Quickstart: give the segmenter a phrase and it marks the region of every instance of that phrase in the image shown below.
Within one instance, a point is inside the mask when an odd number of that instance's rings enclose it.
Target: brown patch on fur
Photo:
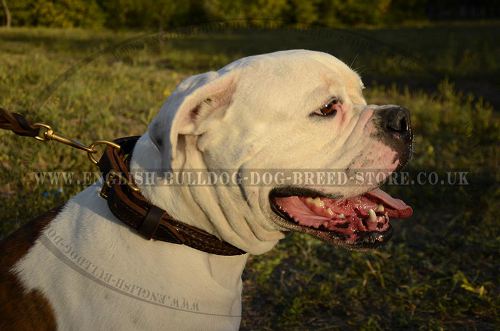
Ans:
[[[61,210],[63,206],[51,210],[26,224],[12,234],[0,243],[0,330],[14,330],[18,331],[39,330],[56,330],[56,321],[54,312],[48,301],[39,290],[26,291],[17,277],[17,276],[9,270],[22,258],[26,255],[37,239],[45,227],[56,217]]]

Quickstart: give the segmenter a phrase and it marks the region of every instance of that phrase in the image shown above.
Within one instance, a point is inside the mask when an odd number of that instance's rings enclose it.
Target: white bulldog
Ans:
[[[362,95],[363,85],[359,76],[340,60],[328,54],[303,50],[293,50],[243,58],[216,71],[190,77],[180,83],[135,147],[130,167],[143,196],[178,220],[204,230],[251,254],[261,254],[270,250],[290,230],[305,232],[331,243],[352,248],[373,247],[386,241],[391,233],[389,217],[409,217],[412,208],[378,189],[379,179],[341,185],[325,185],[313,180],[300,183],[257,185],[243,181],[237,185],[178,185],[146,184],[146,173],[228,170],[243,175],[255,171],[310,171],[340,170],[348,175],[378,171],[386,176],[406,163],[411,153],[412,137],[408,111],[398,106],[369,106]],[[228,257],[210,254],[185,246],[144,239],[116,219],[93,185],[68,201],[64,208],[37,233],[31,236],[31,244],[16,259],[5,262],[8,274],[3,283],[13,288],[22,288],[11,301],[21,316],[1,309],[0,329],[5,330],[31,322],[37,329],[88,330],[238,330],[241,317],[241,276],[248,254]],[[11,248],[15,236],[2,245]],[[25,308],[28,302],[36,302],[37,308]]]

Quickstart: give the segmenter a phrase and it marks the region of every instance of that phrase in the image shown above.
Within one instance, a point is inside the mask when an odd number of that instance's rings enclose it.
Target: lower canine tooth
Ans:
[[[384,206],[381,204],[380,203],[377,207],[376,211],[379,212],[384,212]]]
[[[375,222],[377,221],[377,218],[375,213],[372,208],[371,210],[370,208],[369,213],[369,217],[370,221]]]
[[[338,218],[343,219],[345,218],[345,215],[344,214],[340,214],[339,213]]]

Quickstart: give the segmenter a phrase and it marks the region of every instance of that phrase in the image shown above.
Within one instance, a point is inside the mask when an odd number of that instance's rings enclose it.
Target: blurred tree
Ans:
[[[10,3],[9,10],[11,18],[11,26],[28,26],[33,25],[34,13],[33,7],[35,2],[32,0],[17,0]],[[2,11],[0,14],[2,14],[2,20],[6,21],[5,20],[5,13]]]
[[[98,4],[102,7],[106,15],[106,26],[113,28],[123,28],[127,27],[136,28],[158,28],[160,31],[167,27],[177,24],[185,23],[191,5],[190,1],[156,0],[99,0]]]
[[[105,16],[105,25],[112,28],[129,27],[133,27],[137,20],[133,13],[137,11],[137,9],[140,5],[140,1],[134,0],[98,0],[99,6],[103,9]]]
[[[157,27],[161,31],[165,28],[182,22],[188,11],[190,7],[190,3],[186,1],[160,0],[146,0],[142,1],[143,5],[143,15],[146,17],[150,17],[151,21],[148,25],[152,27]]]
[[[319,16],[321,15],[318,7],[320,3],[320,0],[313,0],[309,1],[299,0],[289,0],[288,4],[286,20],[296,25],[304,24],[302,25],[311,25],[318,22]]]
[[[266,24],[273,21],[281,21],[283,14],[287,7],[287,0],[257,0],[253,1],[237,0],[233,1],[223,0],[208,0],[203,2],[203,8],[209,20],[226,21],[230,21],[242,23],[246,23],[252,25],[259,25]]]
[[[61,27],[98,27],[102,26],[104,17],[101,9],[94,0],[15,0],[10,8],[10,13],[13,26],[38,26]]]
[[[243,0],[225,1],[227,0],[206,0],[202,5],[209,19],[222,20],[245,20],[245,1]]]
[[[426,17],[426,8],[431,1],[425,0],[409,0],[403,1],[399,0],[393,0],[391,4],[388,18],[388,22],[395,23],[400,23],[407,20],[424,20]]]
[[[5,27],[10,28],[11,24],[11,17],[10,13],[6,0],[2,0],[2,7],[4,15],[5,25]]]
[[[94,0],[40,0],[35,3],[35,12],[37,25],[57,27],[102,27],[104,20],[104,16],[100,8]]]
[[[34,26],[38,25],[58,27],[99,27],[103,25],[115,29],[131,28],[144,29],[163,29],[175,26],[190,25],[213,21],[227,21],[245,25],[267,25],[271,23],[279,25],[320,25],[329,27],[370,25],[377,26],[402,23],[408,21],[435,19],[472,18],[500,17],[500,10],[486,0],[464,0],[433,2],[429,0],[258,0],[249,1],[245,0],[82,0],[16,0],[7,4],[7,0],[1,0],[3,10],[0,11],[0,21],[11,21],[14,26]],[[454,2],[459,6],[453,6]]]
[[[271,23],[274,21],[281,24],[280,20],[281,20],[285,11],[287,7],[287,0],[257,0],[255,1],[250,1],[246,4],[245,8],[246,12],[246,18],[249,23],[253,22],[258,25],[261,20],[263,24]]]
[[[387,21],[388,17],[387,15],[389,11],[391,3],[391,0],[323,0],[320,7],[321,16],[320,21],[323,25],[330,26],[336,26],[340,24],[352,26],[364,25],[379,25]]]

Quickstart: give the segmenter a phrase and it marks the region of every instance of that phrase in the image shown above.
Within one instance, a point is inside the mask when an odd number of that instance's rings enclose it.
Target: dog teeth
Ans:
[[[368,213],[369,213],[369,220],[372,222],[377,222],[377,217],[374,210],[372,209],[370,209]]]
[[[325,206],[324,202],[319,198],[315,198],[314,200],[314,204],[319,207],[324,208]]]
[[[385,210],[383,205],[381,204],[380,203],[377,207],[376,211],[379,212],[384,212],[384,210]]]
[[[334,212],[330,209],[332,208],[327,208],[326,210],[329,215],[332,216],[334,215]]]
[[[337,217],[341,219],[345,219],[345,215],[342,213],[337,216]]]
[[[325,206],[324,202],[318,197],[313,199],[309,197],[306,199],[306,203],[310,204],[308,205],[313,205],[317,207],[324,208]]]

